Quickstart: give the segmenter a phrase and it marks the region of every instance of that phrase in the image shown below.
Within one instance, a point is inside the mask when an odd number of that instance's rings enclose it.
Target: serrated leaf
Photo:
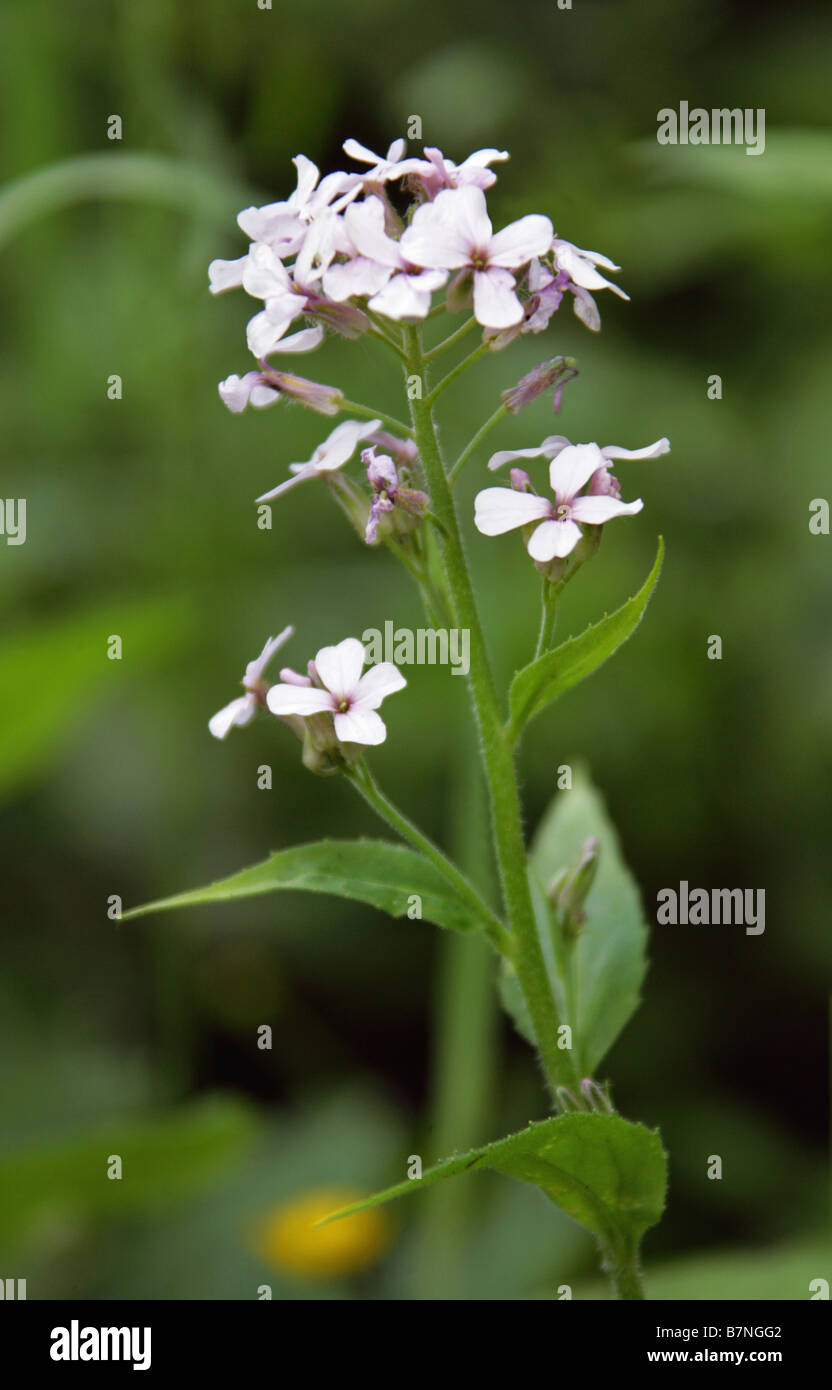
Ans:
[[[421,1179],[407,1180],[334,1214],[326,1220],[336,1220],[477,1168],[492,1169],[540,1187],[547,1197],[597,1238],[604,1252],[620,1265],[633,1265],[642,1234],[659,1220],[665,1203],[666,1161],[659,1134],[612,1114],[570,1113],[535,1123],[517,1134],[440,1162],[423,1173]]]
[[[122,921],[157,912],[227,901],[278,891],[301,891],[328,894],[360,901],[396,917],[405,916],[412,895],[420,896],[422,917],[437,925],[467,932],[481,926],[474,907],[458,896],[434,866],[412,849],[384,841],[363,839],[355,841],[323,841],[274,852],[265,861],[210,885],[137,907],[123,914]]]
[[[615,612],[588,628],[579,636],[568,640],[519,671],[513,679],[510,689],[509,739],[514,743],[530,719],[566,691],[594,672],[628,639],[640,622],[660,574],[665,544],[660,536],[656,559],[642,588]]]
[[[544,890],[558,872],[576,861],[587,839],[594,835],[599,841],[598,869],[585,903],[586,919],[570,951],[568,998],[558,993],[564,1017],[573,1026],[573,1045],[577,1047],[580,1072],[591,1076],[639,1004],[641,985],[647,968],[646,949],[648,931],[638,887],[621,854],[618,837],[601,798],[582,769],[574,769],[572,789],[559,792],[536,832],[530,854],[530,867],[540,889]],[[565,988],[562,970],[558,970],[553,951],[542,941],[547,964],[557,977],[554,983],[557,992]],[[545,898],[541,892],[536,896],[545,913]],[[539,914],[539,925],[546,930]]]

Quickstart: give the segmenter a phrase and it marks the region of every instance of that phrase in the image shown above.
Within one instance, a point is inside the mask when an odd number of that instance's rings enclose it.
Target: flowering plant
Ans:
[[[485,486],[476,497],[474,524],[482,538],[519,530],[540,582],[541,610],[537,646],[501,701],[492,675],[454,498],[454,485],[496,424],[548,391],[556,413],[576,366],[570,358],[550,357],[510,388],[453,463],[443,460],[435,420],[437,400],[477,360],[525,335],[543,333],[566,295],[588,329],[601,327],[593,290],[626,295],[601,272],[618,270],[609,259],[563,240],[546,215],[532,213],[494,232],[485,198],[506,152],[481,149],[458,165],[430,146],[413,158],[398,139],[382,157],[351,140],[343,148],[359,169],[325,175],[303,156],[296,157],[297,186],[287,199],[241,212],[237,222],[252,243],[244,255],[209,266],[213,292],[241,287],[261,305],[247,324],[247,343],[257,366],[219,383],[220,398],[233,413],[292,400],[327,416],[344,415],[307,461],[290,463],[287,476],[256,499],[262,507],[303,483],[327,490],[366,546],[388,548],[416,581],[431,624],[449,621],[470,636],[469,687],[490,803],[494,858],[500,874],[501,909],[381,791],[364,753],[388,737],[380,707],[408,684],[393,661],[372,663],[363,643],[350,634],[318,651],[302,672],[283,666],[275,683],[266,680],[267,665],[294,633],[285,627],[246,668],[242,694],[210,718],[209,731],[220,740],[261,713],[284,723],[302,744],[304,765],[319,775],[342,774],[402,841],[334,840],[277,851],[265,862],[203,889],[156,902],[127,915],[284,889],[340,894],[398,915],[424,915],[443,928],[484,935],[496,955],[501,1002],[538,1053],[555,1114],[510,1137],[446,1161],[358,1205],[366,1207],[481,1165],[533,1182],[595,1236],[617,1296],[640,1298],[639,1241],[662,1212],[667,1168],[659,1136],[617,1114],[607,1083],[596,1079],[600,1062],[638,1003],[647,933],[638,896],[599,798],[585,778],[570,775],[529,849],[525,844],[514,754],[529,721],[610,657],[638,626],[661,570],[662,547],[640,592],[579,636],[553,646],[557,611],[564,588],[596,553],[607,521],[640,513],[643,500],[624,502],[614,468],[621,461],[657,459],[670,448],[666,438],[636,449],[572,442],[560,435],[491,456],[490,470],[510,463],[509,486]],[[348,401],[340,389],[278,369],[273,357],[314,352],[326,332],[373,339],[401,365],[410,420],[402,421],[369,404]],[[476,345],[440,377],[436,366],[470,334]],[[436,321],[468,311],[460,327],[428,346]],[[405,697],[389,706],[394,729],[401,727]],[[517,460],[541,470],[537,485]]]

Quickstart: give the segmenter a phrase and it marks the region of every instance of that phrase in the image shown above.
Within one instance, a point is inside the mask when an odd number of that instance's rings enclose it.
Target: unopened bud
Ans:
[[[531,480],[529,475],[525,470],[518,468],[512,468],[509,473],[510,485],[512,489],[521,492],[529,492],[533,491]]]
[[[501,398],[508,411],[515,415],[539,396],[554,387],[553,408],[556,414],[560,408],[562,393],[567,382],[578,375],[575,359],[558,356],[543,363],[534,368],[520,380],[516,386],[503,392]]]
[[[580,856],[574,865],[557,876],[549,886],[548,897],[557,914],[566,936],[575,937],[586,919],[584,908],[585,902],[596,875],[599,855],[599,843],[596,837],[590,837],[585,843]]]
[[[334,415],[339,412],[344,396],[340,389],[314,382],[301,377],[279,371],[262,363],[263,368],[262,377],[263,384],[272,387],[283,394],[297,400],[309,408],[326,415]]]

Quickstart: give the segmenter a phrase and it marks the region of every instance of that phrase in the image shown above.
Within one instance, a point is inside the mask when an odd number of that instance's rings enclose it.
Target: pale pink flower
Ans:
[[[441,190],[473,185],[485,191],[496,182],[497,174],[487,166],[494,162],[508,160],[509,152],[488,148],[476,151],[466,158],[460,166],[449,159],[436,147],[424,147],[425,161],[419,161],[414,175],[430,199],[434,198]]]
[[[419,207],[401,239],[401,253],[412,263],[434,269],[463,270],[472,271],[474,314],[485,328],[505,329],[521,322],[525,313],[516,292],[515,276],[511,273],[548,250],[552,239],[552,225],[549,218],[538,214],[527,215],[495,234],[487,214],[485,197],[480,187],[469,186],[440,192],[434,200]]]
[[[354,139],[350,138],[344,142],[342,147],[345,153],[356,162],[370,166],[368,171],[358,177],[366,184],[378,184],[396,180],[413,171],[420,162],[416,158],[403,159],[406,143],[402,137],[392,142],[385,157],[378,155]]]
[[[556,237],[552,245],[554,259],[557,269],[566,273],[573,284],[587,291],[609,288],[622,299],[629,300],[629,296],[615,284],[601,275],[597,268],[599,265],[609,270],[617,271],[621,268],[602,254],[578,248],[571,243]]]
[[[237,219],[238,225],[254,242],[267,242],[282,257],[293,255],[298,251],[303,242],[308,224],[341,195],[361,192],[361,177],[355,173],[337,172],[328,175],[319,182],[319,171],[316,165],[303,154],[292,159],[298,174],[296,190],[287,199],[260,207],[250,207],[240,212]]]
[[[398,242],[388,235],[385,229],[385,208],[379,197],[369,197],[359,203],[353,203],[344,214],[344,224],[355,251],[355,257],[345,264],[331,266],[322,279],[326,293],[337,299],[354,295],[369,296],[369,308],[395,320],[420,320],[430,311],[432,293],[446,283],[449,273],[444,270],[426,270],[407,261]]]
[[[341,468],[350,460],[359,442],[369,437],[379,428],[381,422],[377,419],[365,422],[347,420],[338,425],[323,443],[318,446],[307,462],[289,464],[290,473],[294,475],[255,500],[259,503],[266,502],[283,493],[297,484],[314,477],[324,476]]]
[[[475,503],[475,524],[482,535],[493,536],[528,525],[534,527],[527,541],[528,554],[536,561],[543,563],[569,555],[581,539],[580,524],[598,526],[615,517],[633,515],[643,509],[642,499],[626,504],[608,491],[600,495],[587,495],[582,492],[597,473],[604,473],[611,458],[656,458],[670,449],[665,438],[641,450],[630,451],[611,446],[603,450],[595,443],[572,445],[561,436],[551,436],[535,449],[503,451],[493,457],[488,467],[519,458],[542,456],[550,459],[549,478],[554,500],[509,488],[488,488],[478,494]]]
[[[362,675],[367,653],[359,639],[348,638],[337,645],[323,648],[315,656],[314,667],[320,686],[303,686],[293,683],[273,685],[266,696],[269,709],[277,716],[298,715],[302,717],[328,712],[333,714],[336,737],[343,742],[378,746],[386,739],[386,727],[377,710],[387,696],[404,688],[407,682],[393,663],[381,662]]]
[[[287,642],[294,632],[293,626],[287,626],[278,636],[268,639],[259,656],[247,665],[242,682],[245,692],[213,715],[209,721],[209,729],[212,735],[219,739],[225,739],[233,726],[241,727],[250,723],[263,703],[266,693],[263,679],[267,666],[276,652]]]
[[[281,379],[280,374],[275,374],[275,384],[270,383],[267,373],[260,371],[250,371],[241,376],[232,374],[219,384],[218,391],[223,403],[234,413],[241,413],[249,405],[258,408],[263,408],[279,400]],[[319,327],[299,331],[273,345],[272,352],[301,353],[310,351],[318,346],[323,337],[323,330]],[[337,404],[332,404],[324,413],[337,409]]]

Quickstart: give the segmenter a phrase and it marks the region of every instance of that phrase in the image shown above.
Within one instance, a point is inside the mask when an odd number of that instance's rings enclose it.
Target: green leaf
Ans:
[[[213,884],[138,907],[123,914],[125,920],[160,911],[226,901],[282,890],[316,892],[358,900],[398,918],[406,915],[412,895],[420,896],[422,916],[437,925],[467,932],[480,926],[473,907],[459,898],[436,868],[414,850],[385,841],[365,839],[354,841],[324,841],[274,852],[267,860]]]
[[[638,888],[621,854],[618,838],[601,798],[581,768],[574,769],[572,789],[560,791],[539,826],[530,852],[530,868],[537,885],[535,896],[544,953],[564,1019],[572,1025],[580,1072],[591,1076],[639,1004],[641,986],[646,970],[647,927]],[[585,904],[586,919],[566,956],[566,967],[552,944],[553,930],[543,891],[553,878],[577,859],[587,839],[594,835],[599,841],[598,870]]]
[[[512,681],[509,697],[510,708],[509,735],[511,742],[515,742],[530,719],[567,690],[594,672],[625,642],[639,624],[660,574],[665,544],[660,536],[655,562],[642,588],[619,609],[588,628],[579,636],[568,640],[519,671]]]
[[[114,1124],[84,1133],[0,1151],[0,1237],[4,1242],[19,1236],[43,1214],[58,1212],[70,1220],[110,1217],[119,1219],[189,1195],[215,1177],[242,1152],[254,1132],[254,1122],[248,1107],[236,1100],[210,1096],[162,1118]],[[122,1160],[121,1180],[106,1177],[111,1154]]]
[[[658,1133],[614,1115],[571,1113],[534,1123],[516,1135],[447,1159],[424,1172],[421,1179],[407,1180],[333,1214],[328,1221],[350,1215],[478,1167],[492,1169],[540,1187],[548,1198],[598,1239],[604,1254],[620,1267],[633,1268],[642,1234],[659,1220],[664,1206],[666,1183],[666,1159]]]

